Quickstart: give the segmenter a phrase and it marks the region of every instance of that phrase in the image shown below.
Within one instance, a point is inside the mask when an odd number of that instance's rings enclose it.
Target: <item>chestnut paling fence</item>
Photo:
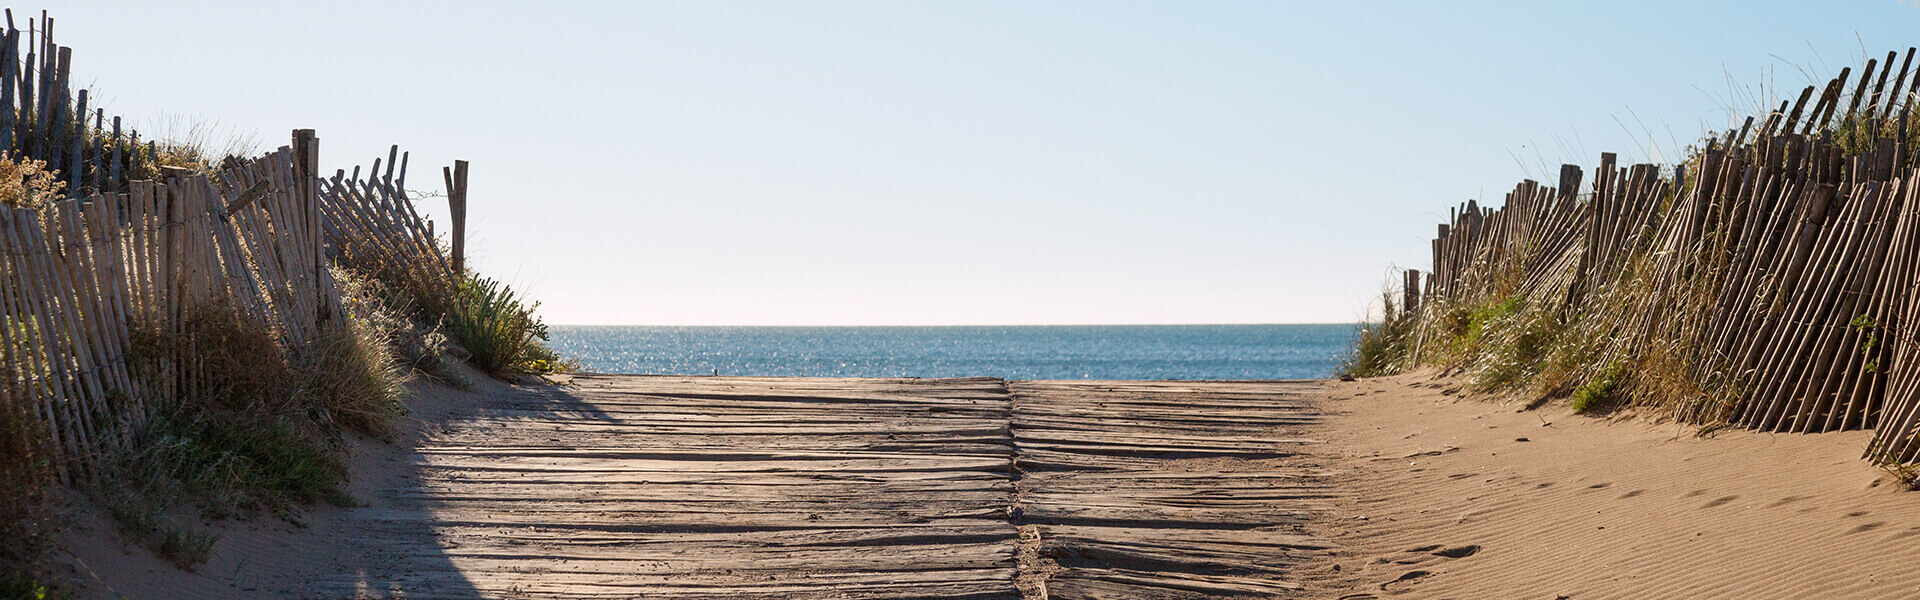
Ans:
[[[396,148],[362,177],[360,169],[319,178],[317,140],[310,130],[295,131],[290,145],[251,160],[229,157],[206,174],[166,168],[162,164],[203,164],[219,158],[189,141],[147,139],[90,104],[89,91],[72,86],[72,49],[54,43],[55,20],[45,15],[18,25],[9,9],[0,36],[0,155],[18,161],[39,161],[66,186],[61,199],[34,209],[0,207],[0,412],[0,417],[44,425],[45,449],[64,477],[88,473],[98,458],[129,443],[154,408],[222,384],[202,376],[189,323],[195,319],[230,318],[270,331],[284,351],[297,351],[314,340],[341,311],[341,297],[328,267],[335,264],[397,270],[410,281],[445,287],[457,280],[460,239],[449,258],[404,191],[407,157]],[[457,237],[465,207],[465,162],[447,172]],[[157,349],[138,343],[144,332],[174,340]]]
[[[155,408],[222,383],[201,377],[188,321],[207,318],[235,319],[271,332],[284,349],[295,350],[312,341],[341,314],[341,297],[329,267],[342,246],[386,249],[446,279],[452,272],[426,224],[394,179],[337,175],[329,181],[316,177],[317,141],[311,130],[295,131],[292,144],[250,161],[229,161],[230,167],[203,175],[170,168],[163,182],[129,180],[125,193],[101,193],[55,201],[39,209],[0,209],[0,402],[44,425],[46,448],[66,478],[90,473],[99,458],[126,445]],[[160,349],[136,347],[140,330],[181,335],[181,343]]]
[[[16,158],[26,157],[45,161],[48,169],[59,173],[68,190],[86,195],[98,192],[130,193],[133,180],[157,178],[162,154],[182,150],[174,144],[165,145],[150,137],[145,139],[118,116],[109,117],[85,88],[76,90],[72,79],[73,49],[54,42],[55,20],[44,13],[37,19],[29,19],[19,29],[11,9],[5,9],[5,28],[0,33],[0,153]]]
[[[1864,428],[1878,430],[1868,453],[1881,460],[1911,462],[1920,457],[1920,185],[1909,121],[1920,85],[1911,48],[1893,76],[1896,53],[1868,62],[1855,82],[1849,69],[1762,117],[1704,143],[1706,147],[1672,169],[1643,164],[1622,168],[1606,153],[1584,194],[1580,167],[1563,165],[1557,186],[1524,180],[1493,210],[1468,201],[1440,226],[1429,273],[1409,272],[1402,284],[1402,318],[1414,319],[1408,346],[1412,363],[1459,360],[1462,332],[1483,316],[1526,310],[1558,334],[1562,347],[1532,359],[1572,365],[1570,381],[1618,380],[1622,394],[1660,399],[1681,418],[1772,431],[1811,432]],[[1685,384],[1654,389],[1656,380]]]

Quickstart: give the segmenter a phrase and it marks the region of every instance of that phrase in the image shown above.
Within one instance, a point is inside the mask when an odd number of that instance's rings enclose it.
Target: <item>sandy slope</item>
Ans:
[[[1920,492],[1897,492],[1876,483],[1881,472],[1858,457],[1870,434],[1863,431],[1816,435],[1766,434],[1726,430],[1701,439],[1695,427],[1575,416],[1562,407],[1530,411],[1483,398],[1464,400],[1428,374],[1336,384],[1327,395],[1326,464],[1349,494],[1317,529],[1345,547],[1307,575],[1317,596],[1328,598],[1746,598],[1911,598],[1920,595]]]
[[[102,511],[78,502],[60,539],[59,561],[71,580],[85,587],[75,590],[81,598],[120,599],[179,598],[218,599],[310,597],[308,581],[358,568],[379,555],[359,541],[356,512],[327,505],[303,511],[292,520],[262,517],[253,520],[206,523],[205,528],[221,534],[208,562],[189,572],[179,570],[144,549],[123,543]],[[377,505],[383,501],[371,491],[390,488],[395,480],[411,477],[415,468],[410,458],[414,444],[449,413],[477,403],[486,391],[505,386],[489,380],[481,383],[482,391],[466,392],[428,383],[415,383],[407,399],[411,413],[399,422],[396,444],[357,438],[351,440],[350,492],[358,501]]]

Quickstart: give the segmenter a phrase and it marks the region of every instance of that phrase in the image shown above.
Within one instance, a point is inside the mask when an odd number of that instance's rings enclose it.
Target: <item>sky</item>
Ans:
[[[107,110],[161,132],[195,123],[272,147],[286,144],[293,128],[316,128],[326,170],[370,163],[394,143],[412,153],[409,188],[441,193],[439,166],[470,160],[468,264],[537,298],[549,324],[828,325],[1314,323],[1359,321],[1394,267],[1425,269],[1436,224],[1467,198],[1496,202],[1521,178],[1549,179],[1563,161],[1591,168],[1604,150],[1630,161],[1671,162],[1703,134],[1868,57],[1920,44],[1920,1],[1839,0],[1828,2],[562,2],[48,2],[58,42],[73,47],[75,80],[92,88]],[[421,206],[445,229],[447,207],[435,198]]]

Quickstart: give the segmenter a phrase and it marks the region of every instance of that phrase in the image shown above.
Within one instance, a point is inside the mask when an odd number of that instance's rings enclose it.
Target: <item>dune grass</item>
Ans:
[[[1753,391],[1751,357],[1729,356],[1718,315],[1747,311],[1770,315],[1785,310],[1785,290],[1760,298],[1729,296],[1755,268],[1774,268],[1756,258],[1736,265],[1736,253],[1757,242],[1713,227],[1734,217],[1713,212],[1692,217],[1702,226],[1681,229],[1669,221],[1701,185],[1700,174],[1708,172],[1709,155],[1736,156],[1755,151],[1764,136],[1741,129],[1706,135],[1673,166],[1650,171],[1649,220],[1621,230],[1608,263],[1566,269],[1551,261],[1531,261],[1533,249],[1523,246],[1473,249],[1450,292],[1424,299],[1420,312],[1403,317],[1407,323],[1381,322],[1356,337],[1347,372],[1388,372],[1421,364],[1465,376],[1474,390],[1528,395],[1535,404],[1565,398],[1578,413],[1596,413],[1625,408],[1711,427],[1726,422]],[[1905,149],[1904,158],[1920,150],[1920,129],[1902,118],[1886,118],[1870,108],[1814,126],[1805,143],[1828,144],[1841,155],[1855,156],[1892,145]],[[1864,314],[1847,324],[1852,362],[1861,374],[1881,374],[1888,330]],[[1663,246],[1676,231],[1702,231],[1679,246]],[[1776,122],[1785,116],[1761,113],[1749,123]],[[1552,278],[1562,272],[1580,272],[1577,281]],[[1725,210],[1721,201],[1707,201],[1707,211]],[[1522,292],[1523,271],[1533,278]],[[1587,199],[1560,199],[1592,207]],[[1616,190],[1626,181],[1615,177],[1611,186]],[[1770,222],[1758,219],[1748,227],[1757,228]]]
[[[1389,288],[1381,294],[1382,312],[1379,322],[1361,323],[1354,332],[1348,355],[1342,359],[1337,375],[1351,378],[1384,376],[1398,373],[1409,366],[1411,337],[1417,317],[1399,309],[1393,289]]]
[[[161,332],[149,326],[135,328],[134,359],[152,382],[171,365],[191,359],[197,384],[169,405],[157,409],[129,449],[111,463],[112,474],[93,491],[128,538],[186,569],[204,560],[215,539],[192,525],[197,517],[225,517],[258,513],[283,515],[297,506],[323,502],[349,507],[355,501],[343,491],[347,480],[342,436],[346,430],[383,438],[391,433],[392,420],[405,410],[401,401],[406,375],[390,342],[393,316],[384,312],[365,287],[347,277],[341,279],[345,312],[305,347],[287,351],[269,330],[243,320],[224,306],[203,307],[192,314],[182,332]]]

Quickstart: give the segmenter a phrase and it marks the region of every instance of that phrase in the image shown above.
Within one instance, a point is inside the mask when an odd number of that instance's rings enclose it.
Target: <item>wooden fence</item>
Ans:
[[[376,159],[363,177],[358,166],[350,173],[338,170],[332,178],[321,182],[320,193],[329,245],[337,254],[334,258],[344,264],[370,272],[385,269],[400,269],[421,277],[444,279],[455,270],[437,240],[432,223],[419,216],[405,187],[407,158],[396,146],[390,152],[382,172],[382,160]]]
[[[405,188],[407,156],[395,149],[368,170],[318,177],[318,142],[311,130],[295,130],[290,145],[256,158],[206,156],[188,140],[147,140],[90,104],[89,91],[72,86],[72,49],[54,43],[55,21],[44,13],[19,28],[10,9],[0,39],[0,156],[41,160],[67,184],[65,198],[35,209],[0,207],[0,409],[44,423],[48,447],[64,478],[88,473],[102,454],[125,446],[156,408],[212,389],[190,328],[196,319],[229,319],[270,332],[282,351],[299,352],[315,341],[343,310],[331,266],[370,269],[369,276],[439,291],[452,289],[460,271],[443,250],[430,223],[418,215]],[[464,212],[464,164],[462,160],[455,205],[457,231]],[[220,165],[201,174],[162,164]],[[148,332],[171,341],[157,349],[141,342]]]
[[[61,173],[69,191],[81,196],[101,192],[129,192],[132,180],[157,176],[160,153],[165,150],[156,139],[141,140],[140,133],[96,106],[90,108],[89,90],[74,90],[72,70],[73,49],[54,43],[55,20],[43,13],[38,19],[28,21],[26,30],[17,29],[12,11],[7,9],[5,33],[0,33],[0,151],[10,157],[45,160],[49,169]],[[224,157],[202,157],[216,161]]]
[[[1621,168],[1605,153],[1587,194],[1579,194],[1582,170],[1564,165],[1557,186],[1524,180],[1493,210],[1471,202],[1457,208],[1432,244],[1433,265],[1426,277],[1408,274],[1403,302],[1415,320],[1412,361],[1430,361],[1458,345],[1461,322],[1498,304],[1521,308],[1558,335],[1580,369],[1574,381],[1613,379],[1638,400],[1659,400],[1686,420],[1727,422],[1759,430],[1805,432],[1877,427],[1872,454],[1911,463],[1920,453],[1920,196],[1920,169],[1915,169],[1916,134],[1908,128],[1920,77],[1909,77],[1915,52],[1911,48],[1888,86],[1896,53],[1869,62],[1850,85],[1851,68],[1764,116],[1702,144],[1706,147],[1672,170],[1645,164]],[[1655,379],[1687,383],[1655,390]]]
[[[291,349],[312,340],[340,311],[340,298],[328,268],[316,166],[317,142],[310,130],[296,131],[292,144],[247,163],[206,175],[171,170],[165,182],[131,181],[127,191],[61,200],[41,209],[7,209],[0,213],[0,328],[0,401],[31,405],[34,415],[47,425],[49,441],[63,468],[85,472],[101,453],[124,445],[147,417],[147,408],[216,383],[194,377],[197,367],[192,350],[161,356],[155,373],[139,373],[130,362],[137,327],[180,334],[188,321],[208,311],[264,326]]]

